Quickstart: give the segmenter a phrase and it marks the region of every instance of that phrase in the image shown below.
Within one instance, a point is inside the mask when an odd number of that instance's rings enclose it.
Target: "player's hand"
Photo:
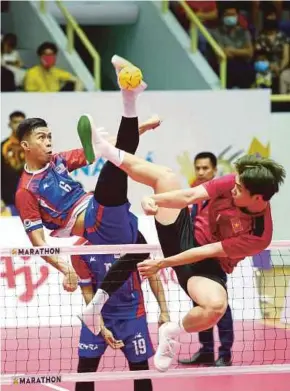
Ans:
[[[151,197],[144,197],[141,202],[142,207],[145,214],[148,215],[156,215],[158,211],[158,207],[155,202]]]
[[[170,317],[168,311],[164,311],[166,312],[161,312],[159,316],[158,323],[158,327],[159,327],[163,324],[169,322],[170,322]]]
[[[138,270],[141,276],[147,278],[152,276],[156,274],[161,268],[161,260],[159,259],[149,259],[137,264]]]
[[[77,289],[78,285],[78,277],[75,271],[71,266],[68,271],[65,274],[63,280],[63,289],[69,292],[73,292]]]
[[[103,326],[101,329],[101,334],[106,342],[111,348],[115,349],[119,349],[125,346],[122,340],[116,340],[113,334],[110,330]]]

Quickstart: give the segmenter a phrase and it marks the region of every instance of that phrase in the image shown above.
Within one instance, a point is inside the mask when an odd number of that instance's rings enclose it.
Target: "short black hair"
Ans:
[[[253,155],[246,155],[235,161],[235,166],[240,178],[241,182],[250,193],[252,195],[258,194],[263,196],[263,200],[268,201],[271,199],[273,195],[279,191],[279,187],[284,181],[286,174],[284,167],[273,160],[269,158],[264,158]]]
[[[198,159],[204,159],[208,158],[210,160],[213,167],[214,168],[218,167],[217,166],[217,158],[213,153],[209,152],[201,152],[197,154],[194,159],[194,162],[195,164]]]
[[[12,46],[13,47],[15,48],[17,45],[17,36],[15,34],[11,33],[8,33],[4,35],[1,41],[1,44],[4,44],[5,42],[9,42]]]
[[[58,50],[57,46],[52,42],[43,42],[37,49],[37,55],[40,56],[44,53],[45,50],[49,49],[53,51],[55,55],[56,53],[57,55]]]
[[[23,112],[19,111],[16,111],[12,112],[9,116],[10,121],[15,117],[21,117],[26,118],[26,116]]]
[[[260,49],[255,50],[254,57],[256,58],[260,56],[266,57],[269,61],[269,53],[264,49],[260,48]]]
[[[17,129],[17,139],[18,137],[19,141],[22,141],[24,137],[28,135],[35,129],[42,127],[47,127],[47,122],[41,118],[28,118],[26,119],[20,123]]]

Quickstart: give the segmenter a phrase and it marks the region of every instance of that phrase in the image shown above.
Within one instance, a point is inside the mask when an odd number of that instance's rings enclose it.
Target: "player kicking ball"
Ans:
[[[156,195],[144,198],[142,205],[146,214],[155,216],[155,223],[164,258],[144,261],[137,266],[143,276],[148,277],[156,273],[162,268],[173,267],[175,271],[180,285],[196,304],[181,321],[180,324],[166,323],[160,329],[160,342],[154,360],[156,368],[160,371],[166,371],[172,363],[177,337],[183,332],[191,333],[206,330],[216,325],[225,312],[228,304],[227,289],[223,272],[231,273],[238,262],[249,256],[259,253],[270,245],[273,231],[270,203],[272,196],[277,193],[286,175],[284,168],[273,160],[247,155],[236,161],[236,174],[228,175],[189,189],[181,189],[178,178],[169,168],[155,165],[112,146],[101,136],[96,133],[92,123],[81,136],[87,141],[83,145],[86,153],[87,146],[94,144],[94,148],[105,158],[121,169],[134,180],[151,187]],[[98,324],[101,309],[113,292],[119,288],[113,277],[116,273],[124,277],[118,282],[122,285],[127,277],[123,271],[129,264],[119,259],[111,268],[89,306],[86,316],[92,315]],[[211,240],[201,239],[198,243],[193,236],[193,228],[188,206],[209,199],[209,226]],[[95,330],[99,329],[96,323]]]

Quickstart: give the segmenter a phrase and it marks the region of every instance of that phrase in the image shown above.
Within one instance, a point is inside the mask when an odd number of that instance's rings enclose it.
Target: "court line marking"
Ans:
[[[69,391],[69,389],[65,388],[52,384],[42,384],[43,386],[53,389],[57,391]]]

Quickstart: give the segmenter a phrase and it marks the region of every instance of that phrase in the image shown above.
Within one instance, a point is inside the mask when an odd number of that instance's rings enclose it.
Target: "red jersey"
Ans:
[[[230,174],[210,181],[203,184],[209,195],[210,199],[208,207],[208,216],[209,226],[212,237],[212,242],[221,241],[223,249],[229,258],[233,260],[242,260],[247,256],[251,256],[259,253],[269,246],[272,238],[273,228],[270,205],[267,206],[266,210],[258,214],[254,214],[246,213],[236,206],[234,204],[231,192],[235,185],[235,174]],[[200,246],[209,242],[199,242]]]

